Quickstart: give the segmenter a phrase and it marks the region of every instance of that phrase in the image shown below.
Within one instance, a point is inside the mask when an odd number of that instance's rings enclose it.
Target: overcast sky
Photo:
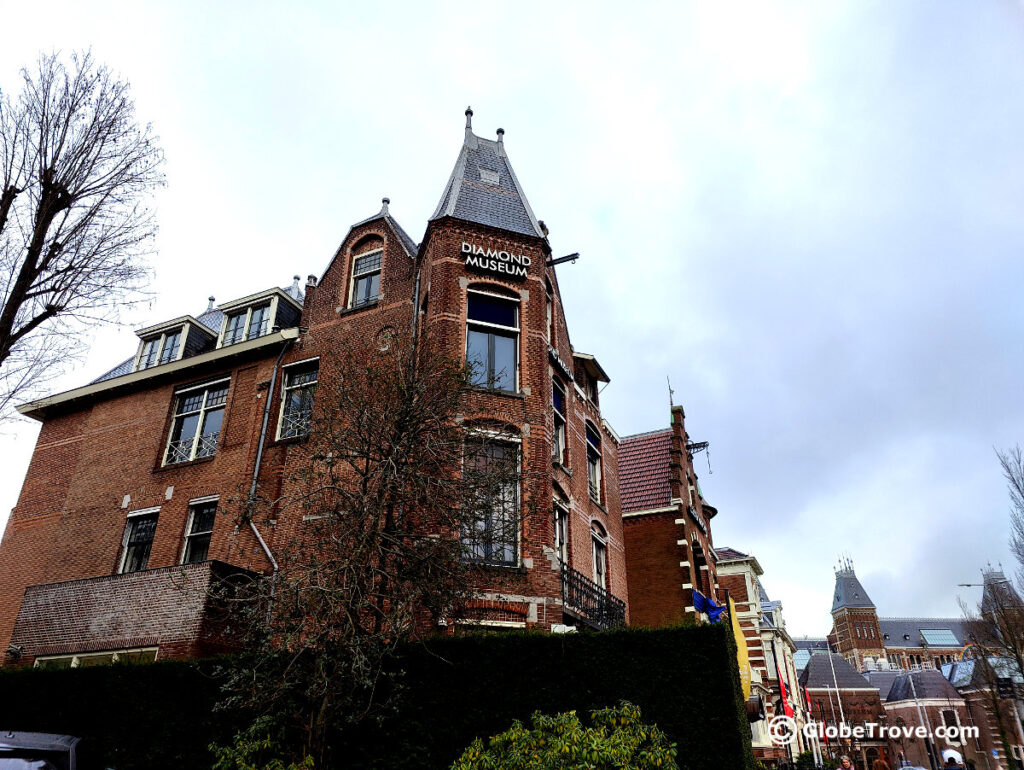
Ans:
[[[668,426],[668,375],[694,440],[710,442],[711,469],[697,456],[702,492],[720,511],[713,523],[714,542],[757,555],[770,597],[782,600],[792,634],[824,634],[829,627],[834,562],[846,552],[882,616],[957,614],[957,583],[975,581],[987,560],[1007,564],[1007,499],[994,451],[1024,440],[1024,301],[1024,3],[1014,1],[870,3],[336,3],[225,2],[8,4],[3,10],[0,87],[16,91],[18,70],[43,50],[87,47],[131,82],[141,119],[152,122],[166,151],[168,186],[160,195],[154,302],[128,318],[128,329],[94,335],[88,362],[58,383],[58,391],[83,384],[133,353],[137,341],[131,330],[228,300],[322,271],[350,224],[376,212],[387,195],[396,219],[418,240],[442,191],[461,144],[464,108],[473,105],[476,133],[490,138],[502,126],[511,161],[536,214],[549,225],[554,251],[583,256],[558,272],[575,348],[596,355],[613,379],[601,397],[604,414],[621,436]],[[15,503],[38,430],[31,424],[0,429],[0,523]]]

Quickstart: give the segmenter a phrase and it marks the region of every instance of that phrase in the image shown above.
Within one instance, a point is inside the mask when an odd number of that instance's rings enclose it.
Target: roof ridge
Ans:
[[[897,616],[891,616],[881,617],[878,618],[879,621],[887,620],[898,621],[917,621],[940,622],[946,622],[950,621],[957,622],[966,622],[966,619],[962,618],[946,617],[929,617],[907,616],[903,617]],[[931,629],[923,629],[927,630]]]
[[[662,428],[623,436],[621,440],[624,442],[631,439],[663,433],[671,435],[672,429],[670,428]]]

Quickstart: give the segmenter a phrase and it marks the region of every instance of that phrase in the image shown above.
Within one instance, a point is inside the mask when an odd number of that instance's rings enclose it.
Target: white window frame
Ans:
[[[569,508],[561,501],[555,498],[553,507],[554,515],[554,548],[557,556],[562,564],[569,564],[570,515]]]
[[[309,432],[292,436],[282,436],[282,429],[285,417],[286,397],[289,391],[300,388],[313,388],[314,394],[319,382],[319,366],[320,358],[316,356],[294,362],[283,367],[282,371],[279,414],[275,436],[276,440],[299,438],[307,436]],[[305,383],[299,386],[288,387],[287,382],[288,370],[307,365],[315,361],[317,365],[317,378],[311,383]]]
[[[118,565],[117,574],[135,574],[124,572],[128,554],[128,545],[130,533],[130,529],[129,524],[133,518],[137,518],[154,515],[157,517],[157,523],[159,523],[159,518],[160,506],[146,508],[132,511],[127,514],[126,519],[121,548],[121,554]],[[149,556],[147,556],[147,564],[146,568],[148,569]],[[154,542],[155,540],[155,530],[154,532]]]
[[[602,505],[603,491],[603,442],[599,429],[588,421],[585,425],[585,439],[587,450],[588,495],[592,501]],[[597,456],[595,479],[591,479],[591,451]],[[589,435],[592,431],[597,436],[598,442],[597,447],[592,443]]]
[[[383,259],[383,248],[379,248],[352,255],[352,263],[350,272],[349,293],[347,308],[352,308],[369,306],[376,302],[380,301],[382,294],[382,281],[378,280],[378,288],[377,295],[373,299],[359,304],[355,304],[355,292],[357,280],[366,276],[370,276],[376,273],[382,277]],[[356,265],[359,260],[375,255],[380,253],[381,257],[380,263],[376,268],[356,274]]]
[[[522,513],[522,464],[523,458],[521,437],[500,432],[483,429],[474,429],[467,431],[463,444],[463,454],[462,463],[464,472],[466,455],[465,448],[466,444],[483,439],[494,444],[502,444],[515,447],[516,454],[518,482],[515,489],[515,516],[516,522],[515,531],[514,558],[513,562],[495,562],[473,559],[466,559],[471,563],[500,568],[520,567],[522,563],[523,553],[522,530],[523,526]],[[460,531],[459,536],[462,542],[463,535]]]
[[[557,377],[552,377],[552,404],[554,433],[553,438],[553,460],[562,465],[566,465],[566,456],[568,448],[568,429],[566,412],[568,411],[568,391]],[[561,391],[563,410],[560,414],[555,406],[555,390]]]
[[[68,655],[54,655],[37,657],[34,662],[34,668],[40,668],[44,666],[40,665],[51,661],[64,660],[71,659],[70,668],[76,668],[80,667],[81,659],[95,656],[106,655],[112,655],[111,665],[119,662],[119,656],[147,652],[154,652],[154,660],[159,659],[159,647],[142,647],[136,648],[121,649],[113,651],[99,651],[81,652]]]
[[[492,329],[506,333],[515,332],[515,337],[513,390],[509,391],[485,386],[478,386],[494,392],[503,393],[520,393],[520,385],[522,321],[522,299],[494,292],[490,292],[476,288],[467,288],[466,309],[465,339],[464,352],[468,363],[469,332],[471,327],[478,327],[484,329]],[[470,319],[468,308],[470,293],[499,299],[516,305],[516,325],[513,327]]]
[[[195,390],[210,390],[224,383],[228,384],[224,407],[213,407],[215,408],[224,408],[226,416],[227,404],[227,399],[230,394],[230,376],[221,379],[175,391],[172,409],[172,416],[167,438],[163,452],[162,461],[162,466],[174,465],[195,460],[197,447],[204,426],[207,409],[207,394],[204,394],[204,399],[199,411],[201,415],[197,429],[192,441],[192,446],[187,460],[180,460],[173,463],[169,461],[168,454],[174,433],[174,426],[178,416],[178,407],[179,399],[184,395]],[[223,430],[223,421],[222,428],[218,435],[217,443],[220,443],[220,434]],[[216,451],[212,454],[203,457],[212,457],[216,455]]]
[[[593,567],[594,583],[605,590],[608,591],[608,558],[607,535],[599,530],[596,522],[591,525]],[[598,569],[600,565],[603,569]]]
[[[243,308],[233,308],[222,311],[224,314],[216,348],[227,347],[264,336],[270,333],[273,328],[273,323],[276,319],[279,300],[279,296],[275,294],[268,297],[263,297]],[[253,310],[262,307],[267,307],[267,333],[251,336],[250,331]],[[229,320],[244,314],[245,318],[242,328],[244,332],[240,338],[231,342],[226,342],[226,337]]]
[[[191,532],[194,522],[195,510],[197,507],[206,505],[212,503],[219,505],[219,495],[211,495],[203,497],[190,499],[188,505],[189,513],[184,536],[184,540],[179,562],[182,565],[188,564],[185,560],[188,550],[190,540],[193,536],[206,534],[206,532],[197,533]],[[209,532],[211,537],[210,544],[212,545],[213,524]],[[209,560],[209,549],[207,555],[205,561]]]
[[[186,322],[182,325],[167,329],[159,333],[155,333],[142,338],[133,365],[133,371],[140,371],[153,368],[180,360],[183,356],[184,350],[191,324]],[[172,357],[166,361],[161,361],[168,336],[179,333],[178,346]],[[157,351],[154,364],[142,368],[143,354],[147,344],[153,341],[157,342]]]

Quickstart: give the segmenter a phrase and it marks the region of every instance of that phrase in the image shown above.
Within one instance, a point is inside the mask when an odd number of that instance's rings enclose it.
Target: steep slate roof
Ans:
[[[879,618],[879,624],[883,637],[883,642],[886,647],[920,648],[925,640],[922,632],[949,631],[954,638],[954,643],[942,643],[934,641],[943,638],[938,635],[929,634],[934,642],[928,646],[943,647],[955,647],[964,646],[967,642],[967,630],[963,619],[955,618]]]
[[[886,698],[886,702],[894,702],[912,700],[915,696],[919,699],[938,699],[961,700],[960,696],[955,689],[939,670],[932,669],[902,673],[894,680]],[[913,689],[911,685],[911,677],[913,682]]]
[[[671,430],[667,429],[624,437],[620,444],[617,455],[622,512],[649,510],[668,506],[671,502],[671,488],[669,477]]]
[[[842,655],[836,653],[811,656],[799,679],[801,686],[809,688],[822,689],[863,689],[872,688],[871,683],[851,666]],[[833,660],[830,666],[829,656]]]
[[[437,207],[430,220],[436,220],[448,216],[530,236],[545,237],[508,160],[503,143],[503,130],[499,128],[497,142],[481,138],[472,133],[472,109],[467,109],[465,139],[454,168]]]
[[[836,579],[832,612],[845,608],[875,608],[866,591],[861,584],[852,567],[845,567],[836,571]]]

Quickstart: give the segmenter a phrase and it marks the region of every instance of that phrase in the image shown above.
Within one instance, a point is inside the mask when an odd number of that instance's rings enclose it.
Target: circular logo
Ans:
[[[770,720],[769,725],[769,733],[772,744],[779,747],[783,747],[793,742],[796,734],[797,725],[793,718],[783,715],[777,715]]]

